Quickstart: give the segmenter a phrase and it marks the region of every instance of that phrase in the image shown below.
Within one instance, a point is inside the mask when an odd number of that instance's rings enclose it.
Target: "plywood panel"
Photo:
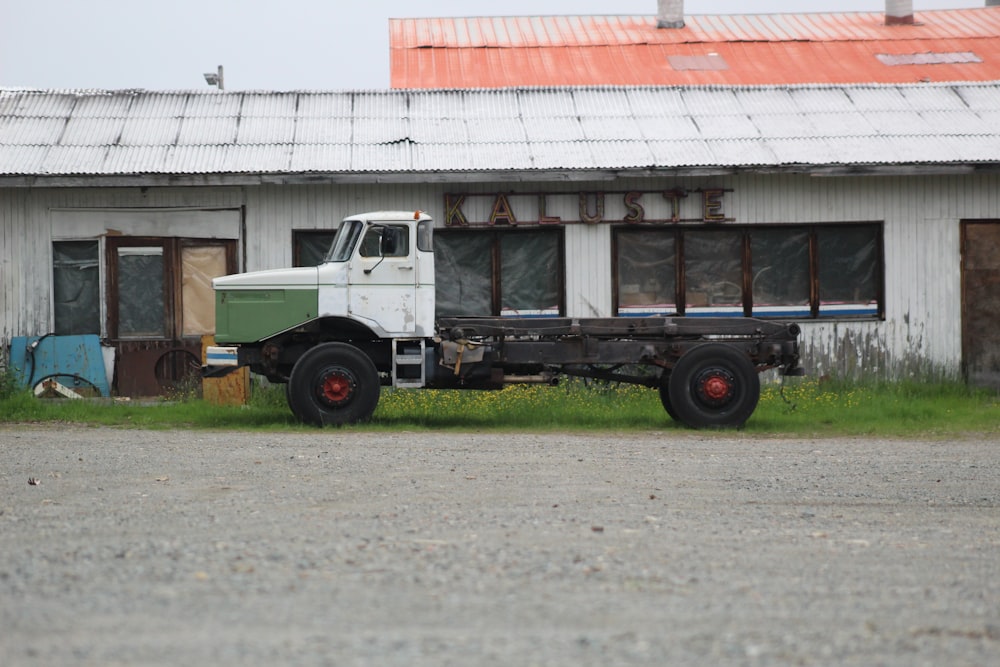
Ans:
[[[250,394],[250,375],[248,367],[242,367],[229,374],[221,377],[202,379],[202,396],[205,401],[214,405],[244,405],[248,402]],[[206,348],[214,343],[214,336],[202,336],[202,350],[201,354],[202,364],[206,364]]]

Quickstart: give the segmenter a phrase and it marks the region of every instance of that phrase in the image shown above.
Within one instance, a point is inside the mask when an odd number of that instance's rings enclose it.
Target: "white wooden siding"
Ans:
[[[334,229],[345,215],[372,210],[424,210],[443,226],[445,193],[558,192],[566,193],[710,187],[733,189],[724,198],[726,215],[737,219],[732,224],[792,224],[866,221],[884,222],[886,321],[804,321],[802,340],[804,361],[814,375],[891,378],[957,375],[961,359],[959,222],[963,219],[1000,219],[1000,175],[825,178],[789,175],[744,175],[694,178],[640,178],[595,182],[522,183],[518,182],[398,184],[361,183],[344,185],[160,188],[0,189],[0,343],[6,345],[12,336],[44,334],[51,329],[51,242],[68,234],[53,209],[170,208],[206,208],[245,209],[245,235],[240,259],[245,271],[290,266],[293,230]],[[611,224],[565,226],[567,315],[578,316],[611,315]],[[572,196],[550,201],[548,214],[576,220],[578,208]],[[464,209],[472,220],[488,218],[490,197],[470,198]],[[608,217],[622,215],[609,201]]]

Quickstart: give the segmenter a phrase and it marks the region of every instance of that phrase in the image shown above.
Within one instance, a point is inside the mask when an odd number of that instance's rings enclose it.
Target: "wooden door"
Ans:
[[[211,287],[211,278],[232,273],[236,268],[235,242],[157,237],[112,237],[107,240],[107,304],[109,337],[116,350],[115,390],[118,395],[135,397],[168,395],[173,392],[197,390],[201,363],[201,335],[214,333],[214,294]]]
[[[962,225],[962,317],[963,371],[968,382],[972,385],[1000,389],[1000,221],[965,221]]]

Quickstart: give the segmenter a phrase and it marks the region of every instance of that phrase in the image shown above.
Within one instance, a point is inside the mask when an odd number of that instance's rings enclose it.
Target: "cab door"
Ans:
[[[415,333],[417,320],[416,285],[416,268],[410,229],[407,224],[378,223],[368,225],[350,268],[349,308],[351,315],[366,322],[380,335],[406,335]]]

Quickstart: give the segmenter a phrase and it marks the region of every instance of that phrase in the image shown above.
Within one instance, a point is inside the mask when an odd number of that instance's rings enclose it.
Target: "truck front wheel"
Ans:
[[[693,428],[732,428],[741,427],[755,410],[760,394],[760,382],[757,372],[749,358],[738,350],[725,344],[709,343],[693,348],[679,359],[670,374],[668,382],[669,403],[679,421]]]
[[[376,410],[380,394],[380,384],[377,369],[369,357],[358,349],[350,345],[341,343],[327,343],[313,348],[304,354],[294,366],[288,385],[288,402],[293,413],[301,420],[318,426],[351,424],[368,420]]]

